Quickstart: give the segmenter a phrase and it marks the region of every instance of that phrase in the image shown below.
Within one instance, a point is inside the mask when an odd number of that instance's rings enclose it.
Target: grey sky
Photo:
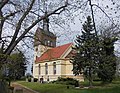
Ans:
[[[87,6],[82,8],[82,9],[77,10],[76,12],[72,13],[74,15],[67,17],[62,14],[56,17],[59,19],[61,19],[61,22],[64,22],[64,24],[56,24],[52,22],[52,16],[50,19],[51,23],[50,24],[50,31],[54,32],[58,37],[57,40],[57,45],[60,45],[71,42],[74,42],[76,35],[80,34],[81,33],[82,25],[86,19],[87,16],[90,15],[91,15],[89,4],[88,2],[87,5]],[[101,8],[106,14],[103,13],[98,7],[94,6],[95,21],[97,29],[98,31],[100,27],[105,26],[103,27],[108,27],[112,24],[111,20],[113,20],[114,24],[120,24],[119,19],[120,21],[120,0],[92,0],[92,3],[96,4],[101,7]],[[29,63],[28,68],[27,72],[30,72],[31,70],[31,64],[33,61],[33,51],[32,51],[29,49],[30,52],[26,55],[29,56],[31,56],[29,62],[30,60],[30,65]],[[35,31],[38,26],[38,24],[33,30]],[[119,47],[119,46],[115,46],[116,48],[117,51]],[[107,14],[110,18],[109,18],[105,15]],[[70,21],[69,19],[68,21],[69,17],[71,18]],[[85,1],[87,0],[83,0]],[[111,2],[112,1],[114,2]],[[59,26],[60,25],[62,26]]]

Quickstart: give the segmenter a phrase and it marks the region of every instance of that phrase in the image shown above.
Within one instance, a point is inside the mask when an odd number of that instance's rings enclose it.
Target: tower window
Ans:
[[[44,43],[46,46],[47,44],[47,40],[45,38]]]
[[[38,51],[38,47],[37,46],[35,51],[37,52]]]
[[[50,46],[50,41],[48,39],[48,46]]]
[[[48,64],[46,62],[45,67],[45,73],[47,76],[48,72]]]

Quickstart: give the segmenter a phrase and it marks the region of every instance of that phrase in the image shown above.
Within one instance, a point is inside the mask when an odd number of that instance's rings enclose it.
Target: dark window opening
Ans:
[[[56,74],[56,62],[54,62],[53,65],[53,74]]]
[[[48,64],[46,62],[45,67],[45,74],[48,74]]]

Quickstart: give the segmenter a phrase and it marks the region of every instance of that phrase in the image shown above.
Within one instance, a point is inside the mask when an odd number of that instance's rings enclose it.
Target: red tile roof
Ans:
[[[37,57],[36,62],[36,63],[41,61],[55,59],[59,58],[63,55],[61,54],[65,54],[64,53],[72,44],[73,43],[70,43],[60,46],[50,49],[49,49],[42,55],[40,56],[42,57]]]

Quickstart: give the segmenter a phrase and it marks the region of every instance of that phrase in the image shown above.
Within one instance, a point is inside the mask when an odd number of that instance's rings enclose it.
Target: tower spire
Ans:
[[[45,19],[43,21],[43,30],[48,32],[49,30],[49,18],[47,16],[48,13],[47,8],[47,2],[44,0],[43,3],[43,9],[45,12],[44,13]]]
[[[47,11],[45,11],[45,19],[43,21],[43,30],[49,32],[49,18],[47,16]]]

